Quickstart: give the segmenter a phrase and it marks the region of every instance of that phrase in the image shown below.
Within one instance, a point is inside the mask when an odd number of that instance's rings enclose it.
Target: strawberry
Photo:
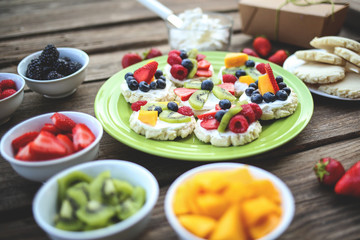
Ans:
[[[58,134],[56,137],[66,149],[66,155],[67,155],[71,154],[75,152],[75,148],[73,143],[70,138],[66,135],[62,134]]]
[[[284,50],[279,50],[277,51],[272,55],[268,58],[268,61],[272,62],[281,66],[282,66],[284,62],[287,58],[289,56],[288,52],[287,52]]]
[[[186,77],[188,73],[188,69],[187,69],[183,66],[179,64],[176,64],[172,65],[172,66],[170,70],[171,75],[176,79],[180,80],[184,80]]]
[[[35,158],[41,160],[46,160],[61,157],[66,155],[67,151],[66,149],[56,137],[52,133],[45,131],[41,131],[37,137],[31,142],[29,144],[29,148],[30,153],[37,157]]]
[[[336,184],[335,187],[335,191],[337,194],[351,196],[358,198],[360,198],[360,161],[359,161],[353,165],[340,179]]]
[[[125,68],[134,64],[142,61],[143,60],[140,55],[139,55],[136,53],[128,53],[124,55],[122,59],[122,67]]]
[[[140,101],[139,99],[139,101],[132,103],[131,106],[132,111],[138,111],[142,108],[140,107],[145,105],[146,103],[147,105],[147,101]]]
[[[265,67],[265,63],[260,63],[256,65],[256,69],[262,74],[265,74],[266,72]]]
[[[345,171],[343,165],[338,161],[332,158],[321,158],[316,164],[313,169],[314,170],[319,182],[325,185],[330,186],[334,186],[340,178],[344,175]]]
[[[228,91],[233,95],[235,94],[235,91],[234,84],[230,83],[225,83],[218,85],[218,86]]]
[[[194,114],[191,108],[187,106],[183,106],[179,108],[177,112],[183,115],[188,116],[193,116]]]
[[[269,63],[267,63],[263,66],[265,66],[265,70],[268,75],[272,85],[275,91],[275,93],[280,90],[279,89],[276,79],[275,81],[275,78],[273,72]]]
[[[256,116],[254,111],[250,105],[248,104],[243,104],[245,105],[241,105],[242,109],[240,113],[242,115],[246,118],[249,124],[251,124],[251,123],[256,121]]]
[[[267,38],[260,36],[258,37],[256,37],[253,42],[253,47],[257,53],[263,57],[266,57],[270,52],[272,47],[270,42]]]
[[[5,89],[7,90],[3,90],[0,96],[0,99],[4,99],[14,94],[15,92],[16,94],[16,90],[12,89]]]
[[[26,146],[26,145],[32,141],[38,136],[39,132],[35,131],[31,132],[29,132],[25,133],[20,136],[16,138],[12,141],[12,146],[14,150],[14,152],[18,152],[19,149]]]
[[[171,56],[169,55],[174,54],[180,56],[181,52],[180,50],[171,50],[170,52],[169,50],[168,56]]]
[[[207,112],[203,114],[197,116],[197,118],[201,120],[213,119],[215,118],[215,114],[219,111],[211,111]]]
[[[238,114],[236,115],[230,119],[228,127],[229,127],[229,130],[235,133],[243,133],[247,131],[249,125],[248,122],[244,116],[240,114]]]
[[[203,120],[200,122],[200,126],[206,129],[207,130],[212,130],[217,129],[220,123],[220,122],[215,119],[216,118],[210,118],[212,119],[207,119]]]
[[[16,85],[14,81],[10,79],[5,79],[1,81],[0,84],[0,89],[3,91],[7,89],[12,89],[16,91],[17,87],[16,89]]]
[[[91,144],[96,138],[94,134],[92,132],[86,125],[82,123],[78,123],[72,130],[73,136],[73,141],[75,148],[76,151],[78,151],[85,148]]]
[[[262,110],[258,104],[254,103],[249,103],[248,106],[249,104],[252,108],[255,114],[255,119],[258,120],[261,118],[262,114]]]
[[[253,49],[249,48],[245,48],[241,51],[244,53],[250,56],[259,57],[259,56]]]
[[[167,59],[167,63],[172,66],[176,64],[177,64],[181,65],[182,61],[181,57],[175,53],[170,53],[172,54],[169,54]]]
[[[232,83],[234,84],[237,80],[238,82],[238,80],[235,75],[229,74],[224,74],[223,77],[223,82],[226,83]]]
[[[202,54],[197,54],[196,59],[198,62],[206,58],[206,56]]]
[[[159,49],[155,48],[151,48],[150,50],[144,53],[144,59],[150,59],[155,57],[162,56],[162,52]]]
[[[158,66],[158,64],[156,61],[152,61],[150,62],[136,70],[133,75],[134,77],[137,81],[139,83],[143,81],[148,82],[146,83],[150,84],[154,76]]]
[[[212,75],[212,71],[208,70],[204,70],[198,69],[196,73],[196,76],[199,77],[211,77]]]
[[[187,101],[194,92],[198,90],[196,89],[180,88],[176,88],[175,90],[174,88],[174,93],[183,101]]]
[[[15,159],[26,161],[36,160],[36,158],[30,151],[30,144],[27,144],[27,145],[19,149],[19,150],[15,156]]]
[[[60,129],[61,131],[70,132],[72,131],[72,129],[76,124],[72,119],[61,113],[56,112],[55,114],[54,114],[50,117],[52,121],[56,128]]]
[[[61,130],[57,128],[54,124],[49,123],[45,123],[41,130],[42,131],[46,131],[50,132],[55,135],[56,135],[61,132]]]
[[[203,70],[208,70],[210,68],[211,64],[211,63],[204,59],[203,59],[199,61],[198,62],[198,69]]]

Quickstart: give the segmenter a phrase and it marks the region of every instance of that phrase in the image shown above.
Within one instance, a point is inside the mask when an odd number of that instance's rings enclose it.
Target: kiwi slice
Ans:
[[[227,127],[229,123],[231,118],[235,115],[239,113],[242,109],[242,107],[240,106],[235,106],[237,107],[230,108],[223,116],[220,122],[218,129],[219,132],[225,132]]]
[[[198,55],[198,50],[194,48],[195,49],[192,49],[189,51],[187,53],[189,59],[196,59],[197,53]]]
[[[145,189],[139,186],[136,186],[134,189],[132,194],[131,197],[132,200],[138,208],[139,209],[143,206],[146,200],[146,193]]]
[[[59,205],[65,198],[66,194],[66,190],[70,187],[74,185],[79,182],[84,182],[89,183],[92,181],[92,177],[80,171],[75,171],[57,180],[58,184],[58,199]]]
[[[195,92],[194,92],[189,99],[189,103],[193,109],[197,110],[201,110],[203,107],[208,98],[210,91],[206,90],[199,90]]]
[[[215,77],[211,79],[213,81],[214,85],[218,85],[222,83],[221,81],[222,80],[217,77]]]
[[[116,213],[115,208],[111,206],[106,206],[101,204],[101,203],[92,200],[87,203],[87,204],[76,211],[76,215],[80,220],[84,222],[88,225],[91,226],[102,227],[107,226],[107,225],[110,220]]]
[[[115,188],[116,189],[118,198],[121,203],[123,201],[132,195],[133,190],[133,186],[130,184],[128,182],[116,179],[111,180],[113,181]]]
[[[194,89],[201,89],[201,83],[203,82],[199,81],[188,81],[190,82],[185,82],[184,85],[185,88]]]
[[[235,75],[236,71],[240,69],[241,68],[235,67],[231,67],[233,68],[226,68],[222,71],[222,75],[229,74]]]
[[[71,231],[80,231],[84,230],[85,226],[85,224],[81,221],[78,219],[74,219],[68,220],[60,218],[55,221],[55,227],[62,230]]]
[[[111,177],[110,171],[105,171],[101,173],[91,182],[89,187],[90,199],[93,200],[97,201],[101,203],[108,203],[113,205],[118,203],[117,195],[116,193],[116,189],[112,180]]]
[[[212,91],[215,96],[219,99],[221,100],[226,99],[230,101],[231,102],[235,101],[236,99],[237,98],[230,93],[230,92],[225,89],[222,88],[218,86],[214,86]]]
[[[65,219],[69,220],[74,219],[75,215],[75,209],[73,205],[71,204],[70,200],[66,199],[62,202],[59,214],[59,216],[61,219]]]
[[[191,121],[191,117],[190,116],[186,116],[176,112],[169,110],[165,110],[161,112],[159,116],[159,119],[165,122],[172,123],[180,123],[189,122]]]
[[[142,106],[141,105],[141,110],[150,111],[154,111],[155,107],[159,106],[163,109],[162,110],[168,109],[167,106],[167,104],[166,103],[158,102],[156,103],[148,103]]]
[[[197,60],[193,58],[189,58],[189,59],[193,64],[193,68],[189,72],[187,76],[187,78],[191,79],[192,78],[194,77],[197,71],[198,67]]]
[[[89,184],[85,182],[80,182],[71,187],[67,189],[66,194],[67,200],[68,198],[75,207],[77,209],[81,206],[86,205],[86,204],[90,199],[89,188]]]

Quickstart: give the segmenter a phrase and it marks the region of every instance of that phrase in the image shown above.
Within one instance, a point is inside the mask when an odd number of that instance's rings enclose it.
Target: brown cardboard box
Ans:
[[[332,14],[332,4],[319,4],[307,6],[297,6],[291,3],[286,4],[285,6],[281,7],[278,17],[278,38],[276,38],[276,12],[285,1],[286,0],[239,0],[239,8],[242,24],[242,31],[247,34],[255,36],[258,35],[265,35],[270,39],[307,48],[312,47],[308,44],[315,36],[319,37],[322,36],[337,35],[339,32],[344,22],[348,8],[348,3],[336,4],[334,6],[334,13]]]

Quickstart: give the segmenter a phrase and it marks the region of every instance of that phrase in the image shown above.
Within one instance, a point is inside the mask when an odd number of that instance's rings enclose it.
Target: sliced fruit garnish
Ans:
[[[96,138],[94,134],[92,132],[85,124],[79,123],[73,128],[72,132],[73,134],[73,141],[75,148],[76,151],[83,149],[90,145]]]
[[[238,114],[231,118],[229,124],[229,130],[235,133],[242,133],[246,132],[249,126],[247,119],[242,115]]]
[[[176,88],[174,91],[174,92],[182,101],[186,101],[190,98],[193,93],[197,91],[197,89],[181,88]]]
[[[30,150],[29,148],[30,153],[37,157],[35,158],[38,159],[50,159],[59,157],[64,156],[68,153],[66,149],[56,137],[52,133],[45,131],[41,131],[37,137],[30,143],[29,144]]]
[[[201,110],[203,107],[203,106],[207,100],[209,95],[210,91],[206,90],[197,90],[197,91],[193,93],[189,99],[189,103],[193,109],[197,110]]]
[[[242,107],[238,106],[231,108],[224,114],[222,118],[219,126],[218,129],[219,132],[225,132],[228,126],[230,119],[237,114],[242,110]]]
[[[142,122],[146,124],[148,124],[152,126],[155,126],[158,118],[158,111],[153,110],[155,111],[140,110],[139,112],[138,119]]]
[[[185,88],[196,89],[201,89],[201,81],[187,81],[189,82],[185,82],[184,85]]]
[[[228,53],[225,57],[224,59],[224,63],[226,68],[239,67],[245,64],[245,63],[248,59],[248,55],[244,53]]]
[[[202,120],[209,119],[214,119],[215,117],[215,113],[216,115],[217,111],[211,111],[207,112],[203,114],[197,116],[198,119]]]
[[[240,76],[239,78],[239,82],[244,83],[248,85],[250,85],[250,84],[255,82],[255,81],[251,76],[247,75],[243,76]]]
[[[272,83],[271,82],[269,77],[268,74],[267,74],[260,76],[258,80],[258,88],[261,94],[262,95],[263,95],[267,92],[271,92],[271,93],[275,94],[275,90]]]
[[[232,94],[233,96],[235,93],[235,89],[234,84],[230,83],[222,83],[224,84],[220,84],[217,86],[226,90]]]
[[[266,63],[265,66],[265,70],[270,80],[271,84],[272,84],[275,91],[275,93],[280,90],[279,89],[277,82],[275,78],[271,67],[269,63]]]
[[[199,77],[211,77],[212,75],[212,71],[208,70],[204,70],[198,69],[196,73],[196,76]]]
[[[212,91],[215,96],[219,99],[222,100],[222,99],[226,99],[230,101],[231,102],[235,101],[236,99],[237,98],[227,90],[223,88],[218,85],[219,86],[214,86],[213,90]],[[229,83],[232,85],[234,84]]]
[[[218,129],[220,122],[219,123],[216,119],[212,118],[209,118],[211,119],[204,119],[200,124],[200,126],[208,130],[211,130]]]
[[[134,77],[137,81],[139,83],[143,81],[147,82],[149,85],[157,69],[158,65],[159,64],[155,61],[152,61],[141,67],[134,72]]]
[[[204,59],[198,62],[198,69],[203,70],[208,70],[210,68],[211,64],[211,63]]]
[[[159,119],[165,122],[174,123],[183,123],[192,121],[190,116],[186,116],[181,114],[180,113],[169,110],[165,110],[161,112],[159,116]]]

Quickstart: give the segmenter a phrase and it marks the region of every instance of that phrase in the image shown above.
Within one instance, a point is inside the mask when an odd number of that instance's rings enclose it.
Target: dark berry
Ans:
[[[161,76],[157,79],[161,79],[165,81],[166,81],[166,77],[163,75]]]
[[[244,76],[247,75],[246,71],[242,69],[238,70],[237,70],[235,74],[235,75],[238,79],[240,76]]]
[[[71,59],[68,57],[62,57],[64,58],[60,58],[68,62],[71,62]]]
[[[278,85],[279,89],[283,89],[284,88],[288,86],[283,82],[279,82]]]
[[[257,88],[254,92],[253,90],[252,96],[254,94],[260,94],[260,92]]]
[[[169,110],[177,112],[178,110],[178,105],[174,102],[172,101],[168,103],[167,106],[167,107]]]
[[[161,89],[165,89],[166,85],[166,82],[160,78],[160,80],[159,78],[156,82],[157,84],[157,88]]]
[[[55,64],[54,67],[55,71],[57,71],[57,72],[66,76],[66,75],[70,75],[68,74],[69,70],[69,63],[63,59],[58,59]]]
[[[143,81],[139,83],[139,87],[140,91],[144,92],[148,92],[150,89],[150,87],[148,83],[144,81]]]
[[[157,82],[156,81],[152,81],[150,84],[150,89],[156,89],[157,87]]]
[[[50,71],[47,77],[48,80],[52,80],[57,79],[64,77],[65,76],[55,71],[51,71],[51,73]]]
[[[219,122],[221,122],[222,117],[223,117],[226,112],[225,110],[219,110],[215,115],[215,119]]]
[[[77,71],[82,68],[82,64],[79,63],[74,61],[71,61],[69,64],[69,74],[75,73]]]
[[[276,100],[276,96],[271,92],[266,92],[263,96],[263,98],[266,103],[273,102]]]
[[[43,68],[39,59],[33,59],[27,67],[26,77],[33,79],[38,80],[42,79],[42,68]]]
[[[251,83],[250,82],[249,87],[251,87],[255,89],[259,88],[257,87],[259,86],[255,83]]]
[[[252,87],[247,87],[249,88],[245,89],[245,93],[247,96],[251,96],[252,94],[256,89]]]
[[[124,79],[126,79],[130,76],[133,77],[133,73],[131,72],[129,72],[125,74]]]
[[[261,94],[253,94],[251,97],[251,102],[259,104],[263,101],[263,96],[262,98]]]
[[[188,58],[187,52],[184,50],[180,50],[180,56],[183,60],[184,59]]]
[[[39,59],[43,65],[48,66],[54,65],[56,61],[57,61],[59,57],[59,53],[55,46],[51,44],[48,44],[41,53],[39,57]]]
[[[157,70],[155,73],[155,78],[157,79],[161,78],[159,77],[163,75],[163,73],[161,70]]]
[[[126,79],[126,82],[129,83],[129,81],[134,80],[136,79],[132,76],[128,76]]]
[[[194,65],[193,64],[191,60],[187,58],[185,59],[183,59],[181,65],[185,67],[187,70],[188,68],[189,73],[191,71]]]
[[[138,89],[139,88],[139,84],[138,83],[135,79],[131,79],[128,83],[128,85],[129,89],[133,91]]]
[[[281,90],[284,90],[288,95],[289,96],[291,92],[291,89],[289,87],[285,87]]]
[[[277,76],[276,79],[277,84],[278,83],[283,82],[283,77],[281,76]]]
[[[227,99],[223,99],[219,101],[219,104],[220,108],[225,110],[226,109],[230,109],[231,107],[231,102]]]
[[[201,84],[201,89],[203,90],[207,90],[211,91],[212,90],[214,86],[213,81],[208,79],[208,80],[203,81]]]
[[[287,92],[283,90],[278,90],[280,91],[276,92],[276,98],[282,101],[285,101],[288,97]]]
[[[252,60],[248,60],[245,62],[245,66],[248,67],[255,67],[255,62]]]
[[[50,72],[55,71],[54,67],[50,66],[43,66],[42,71],[42,78],[40,79],[48,79],[48,76]]]
[[[160,106],[156,106],[154,109],[154,111],[158,111],[158,117],[162,111],[162,108]]]

